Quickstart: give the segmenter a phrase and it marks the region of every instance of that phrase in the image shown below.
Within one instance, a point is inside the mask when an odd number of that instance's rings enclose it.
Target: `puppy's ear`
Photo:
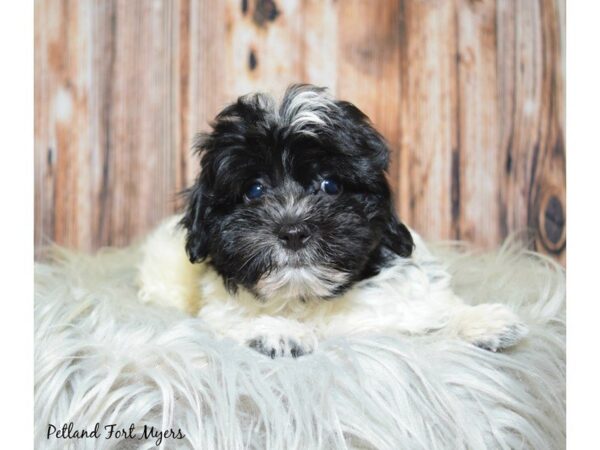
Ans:
[[[209,210],[208,202],[205,196],[203,184],[199,178],[196,183],[187,193],[187,204],[184,216],[180,223],[187,229],[186,242],[186,251],[190,262],[194,263],[205,259],[208,254],[209,248],[209,235],[207,221],[207,214]]]
[[[414,241],[407,227],[398,220],[395,213],[391,207],[383,235],[382,243],[401,257],[410,257],[414,248]]]

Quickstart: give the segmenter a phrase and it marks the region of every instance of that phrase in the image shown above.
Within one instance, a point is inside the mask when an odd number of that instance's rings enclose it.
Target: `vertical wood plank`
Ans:
[[[401,106],[400,131],[401,136],[400,163],[401,170],[399,184],[401,218],[427,238],[440,238],[457,237],[459,211],[453,208],[460,193],[458,184],[453,184],[453,170],[456,166],[458,112],[457,105],[457,76],[456,63],[457,33],[453,2],[404,1],[402,10],[401,62]]]
[[[506,230],[525,230],[529,222],[529,202],[532,175],[535,171],[539,150],[537,139],[540,125],[541,85],[541,60],[543,56],[539,19],[538,4],[534,2],[517,2],[510,9],[507,4],[499,2],[498,27],[499,41],[504,43],[498,54],[498,75],[501,81],[499,96],[502,100],[500,111],[499,125],[502,133],[501,142],[504,162],[503,193],[502,201],[505,212]]]
[[[500,157],[498,144],[497,119],[496,40],[496,7],[495,0],[457,0],[456,5],[456,22],[458,39],[457,70],[458,147],[451,163],[460,166],[452,168],[453,182],[459,186],[460,195],[453,199],[453,211],[458,211],[459,219],[457,237],[489,248],[503,239],[500,223],[500,196],[498,180],[500,173]]]
[[[553,255],[565,264],[566,228],[565,160],[564,125],[564,76],[563,72],[564,62],[561,57],[564,46],[563,18],[556,1],[540,0],[540,8],[541,36],[544,55],[541,62],[543,75],[541,89],[542,93],[541,118],[539,137],[539,161],[532,176],[532,189],[529,206],[530,212],[529,223],[536,231],[536,249]]]
[[[497,26],[498,32],[498,76],[500,152],[503,170],[498,181],[501,187],[501,224],[503,228],[503,237],[511,232],[529,230],[533,232],[534,246],[539,251],[551,254],[564,264],[565,230],[565,200],[564,115],[563,99],[564,91],[563,57],[564,53],[564,17],[560,15],[562,0],[539,2],[498,2]]]
[[[34,11],[34,151],[34,218],[35,222],[34,231],[35,255],[40,258],[42,248],[54,235],[53,215],[51,211],[54,203],[53,186],[55,155],[55,148],[50,146],[49,125],[48,127],[49,104],[48,100],[50,79],[51,75],[48,66],[48,39],[52,22],[60,19],[56,16],[61,12],[55,7],[53,12],[50,3],[36,0]]]
[[[174,49],[174,29],[178,28],[179,16],[173,2],[95,2],[93,35],[96,37],[92,71],[98,74],[95,109],[98,131],[93,153],[101,163],[102,171],[94,178],[98,207],[95,234],[98,245],[126,245],[175,209],[174,196],[178,186],[177,173],[180,167],[177,145],[180,130],[177,97],[178,87],[178,56]]]
[[[112,198],[114,194],[112,182],[115,176],[112,164],[114,139],[111,127],[113,111],[113,85],[112,80],[115,72],[120,69],[116,66],[116,45],[117,10],[115,1],[107,1],[102,4],[92,3],[92,17],[91,32],[94,42],[90,51],[90,64],[92,76],[92,82],[90,88],[90,102],[93,120],[90,124],[91,130],[91,142],[89,147],[92,172],[89,181],[91,185],[91,191],[89,200],[92,206],[92,244],[94,248],[109,245],[112,239],[110,235],[112,231],[110,210],[113,204]],[[85,152],[86,148],[79,151]]]
[[[35,241],[38,247],[51,240],[73,247],[89,249],[89,203],[87,199],[88,187],[84,181],[89,174],[89,167],[84,154],[78,150],[88,143],[89,113],[87,93],[90,81],[86,58],[89,45],[87,14],[88,3],[84,2],[52,0],[48,2],[35,2],[36,41],[35,62],[35,157],[36,161],[35,178],[35,209],[38,226]]]

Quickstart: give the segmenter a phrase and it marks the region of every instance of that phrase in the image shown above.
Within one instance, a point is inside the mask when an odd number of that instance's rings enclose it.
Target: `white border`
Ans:
[[[2,210],[0,240],[0,272],[2,276],[2,308],[1,318],[2,362],[1,425],[0,448],[33,448],[33,246],[33,29],[33,1],[20,2],[7,2],[0,6],[0,54],[2,58],[2,68],[0,72],[0,127],[2,138],[0,142],[0,190]]]
[[[600,6],[598,2],[584,1],[567,1],[567,109],[566,140],[567,162],[567,329],[568,336],[567,343],[567,441],[569,449],[582,449],[598,447],[598,408],[600,404],[600,376],[597,345],[600,341],[600,277],[598,260],[600,255],[599,237],[600,231],[599,209],[600,147],[600,65],[597,57],[600,43]]]

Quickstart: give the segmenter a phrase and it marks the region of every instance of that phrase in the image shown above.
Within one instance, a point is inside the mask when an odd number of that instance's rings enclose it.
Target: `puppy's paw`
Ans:
[[[474,341],[473,344],[481,348],[494,352],[508,348],[520,342],[528,333],[528,329],[525,324],[518,322],[516,323],[508,323],[504,326],[502,328],[491,331],[487,334],[480,336],[478,340]]]
[[[274,359],[276,357],[291,357],[296,358],[313,352],[314,348],[314,344],[306,340],[297,339],[293,337],[281,335],[282,336],[272,335],[263,335],[250,339],[246,343],[249,347],[261,353]]]
[[[460,317],[459,332],[464,339],[481,348],[495,352],[513,346],[522,340],[528,333],[528,328],[518,317],[515,313],[505,306],[500,304],[484,304],[468,308]]]
[[[263,316],[253,320],[249,323],[241,341],[251,348],[263,354],[272,358],[279,357],[291,357],[296,358],[311,353],[316,349],[317,343],[317,338],[315,333],[311,328],[300,322],[280,317]]]

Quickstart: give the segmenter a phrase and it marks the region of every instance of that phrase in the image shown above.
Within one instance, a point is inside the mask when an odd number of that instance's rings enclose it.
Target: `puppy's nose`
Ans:
[[[287,225],[282,225],[278,232],[278,236],[284,245],[286,247],[292,250],[297,250],[303,247],[305,243],[310,239],[310,233],[308,227],[302,224],[285,224]]]

